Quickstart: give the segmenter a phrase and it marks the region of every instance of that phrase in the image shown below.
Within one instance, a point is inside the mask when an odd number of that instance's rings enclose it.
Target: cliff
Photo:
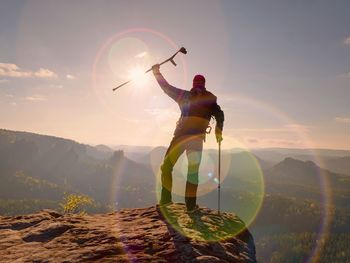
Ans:
[[[93,261],[104,262],[219,262],[255,262],[255,246],[252,236],[238,217],[231,213],[223,213],[219,216],[216,211],[201,207],[196,213],[186,213],[184,204],[174,204],[165,209],[161,209],[157,206],[135,209],[126,209],[107,214],[79,215],[72,214],[62,215],[52,210],[44,210],[35,214],[12,217],[0,217],[0,262],[89,262]],[[243,227],[243,232],[236,233]]]

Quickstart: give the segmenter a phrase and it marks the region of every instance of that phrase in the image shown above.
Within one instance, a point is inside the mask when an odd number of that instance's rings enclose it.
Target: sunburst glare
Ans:
[[[132,81],[131,85],[132,85],[139,88],[144,87],[149,83],[149,77],[146,73],[145,75],[145,70],[143,69],[139,66],[135,66],[128,71],[128,78]]]

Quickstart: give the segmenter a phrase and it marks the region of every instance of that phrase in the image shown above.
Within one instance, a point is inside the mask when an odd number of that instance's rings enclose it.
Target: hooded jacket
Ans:
[[[191,135],[205,135],[207,128],[208,128],[211,117],[214,116],[216,123],[216,133],[221,133],[223,129],[224,114],[217,102],[217,97],[203,87],[199,89],[197,88],[193,88],[189,91],[177,88],[168,83],[160,72],[154,74],[156,79],[163,91],[177,103],[181,111],[181,115],[177,123],[177,126],[174,133],[174,136]]]

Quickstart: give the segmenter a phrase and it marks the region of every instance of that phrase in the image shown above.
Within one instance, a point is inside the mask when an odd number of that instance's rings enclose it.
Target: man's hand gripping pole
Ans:
[[[159,66],[164,64],[170,61],[175,67],[177,65],[174,60],[175,56],[179,53],[187,54],[187,50],[183,47],[181,47],[174,55],[160,63]],[[114,91],[127,84],[133,80],[129,80],[114,88],[113,87],[113,91]],[[149,69],[145,72],[145,74],[151,71],[153,69],[151,68]]]

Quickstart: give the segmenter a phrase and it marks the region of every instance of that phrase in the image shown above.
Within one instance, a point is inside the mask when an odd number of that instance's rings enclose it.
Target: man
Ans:
[[[188,211],[192,211],[196,209],[196,195],[198,184],[198,172],[201,159],[202,151],[206,133],[211,117],[214,116],[216,120],[216,126],[215,130],[217,143],[221,143],[224,118],[224,114],[217,102],[217,97],[205,89],[205,78],[201,75],[196,75],[193,80],[193,88],[189,91],[179,89],[170,85],[159,71],[160,66],[156,63],[152,68],[155,77],[160,86],[165,93],[178,103],[181,111],[181,115],[176,127],[173,138],[166,152],[163,163],[161,167],[161,179],[162,185],[160,205],[166,205],[172,202],[171,194],[172,186],[172,170],[178,159],[185,150],[188,160],[188,170],[185,197],[186,206]]]

